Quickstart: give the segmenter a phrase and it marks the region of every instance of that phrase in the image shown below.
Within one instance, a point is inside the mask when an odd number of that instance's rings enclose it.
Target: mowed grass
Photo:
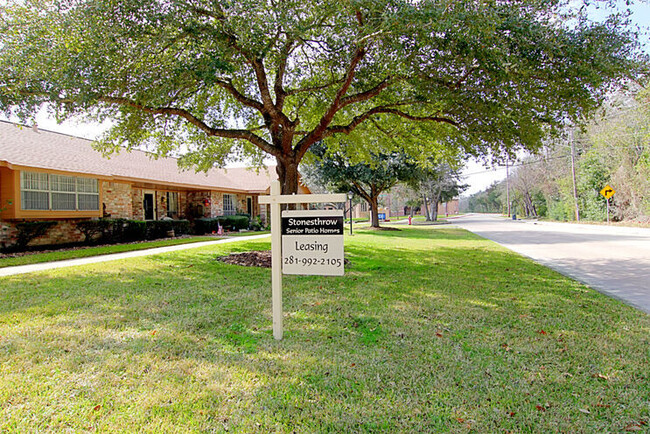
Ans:
[[[153,248],[194,243],[199,242],[216,240],[218,238],[207,236],[193,236],[195,237],[177,238],[152,241],[123,244],[107,245],[92,247],[83,247],[78,249],[54,251],[39,253],[28,254],[23,256],[15,256],[0,257],[0,268],[15,266],[57,261],[95,256],[149,249]]]
[[[250,241],[161,255],[0,279],[0,431],[215,432],[604,432],[647,431],[650,418],[650,317],[462,230],[445,227],[405,227],[399,232],[361,231],[346,239],[346,255],[352,262],[344,277],[284,276],[285,340],[278,342],[272,339],[270,270],[227,265],[214,260],[227,252],[269,248],[269,241]]]

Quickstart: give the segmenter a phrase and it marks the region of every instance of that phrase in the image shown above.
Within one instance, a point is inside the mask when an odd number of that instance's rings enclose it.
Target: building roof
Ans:
[[[85,174],[118,180],[165,184],[179,187],[257,193],[263,193],[268,190],[271,180],[277,177],[274,166],[259,170],[243,168],[212,169],[205,173],[179,169],[176,158],[165,157],[153,158],[151,154],[140,150],[124,151],[111,155],[107,158],[91,147],[92,141],[68,135],[15,124],[5,121],[0,121],[0,166],[22,166],[41,169]]]

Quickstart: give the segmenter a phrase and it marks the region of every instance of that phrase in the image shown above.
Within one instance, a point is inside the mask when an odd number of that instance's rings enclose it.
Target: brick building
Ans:
[[[175,158],[154,158],[149,154],[140,150],[123,151],[106,158],[92,148],[90,140],[0,121],[0,245],[9,241],[16,233],[16,222],[33,220],[55,220],[59,223],[43,237],[32,244],[47,244],[80,241],[83,237],[73,224],[80,220],[104,217],[146,220],[210,217],[240,213],[267,218],[267,206],[258,204],[258,195],[269,193],[270,181],[277,177],[273,167],[257,171],[244,168],[212,169],[206,173],[179,169]],[[307,187],[300,186],[300,193],[311,193]]]

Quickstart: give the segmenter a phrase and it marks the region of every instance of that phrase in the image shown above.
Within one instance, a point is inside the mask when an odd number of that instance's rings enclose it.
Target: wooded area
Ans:
[[[609,99],[600,116],[582,130],[568,130],[563,138],[548,143],[538,155],[528,157],[513,166],[509,179],[510,197],[514,212],[525,216],[544,217],[556,220],[575,220],[576,216],[571,156],[573,151],[575,166],[575,187],[580,220],[606,221],[606,200],[599,191],[609,184],[616,192],[611,201],[611,216],[614,220],[650,223],[650,88],[646,87],[629,94],[618,93]],[[467,203],[467,210],[473,212],[507,212],[506,180],[470,197]]]

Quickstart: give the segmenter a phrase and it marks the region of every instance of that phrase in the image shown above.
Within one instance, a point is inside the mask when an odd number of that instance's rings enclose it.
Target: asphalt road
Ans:
[[[452,221],[455,225],[498,243],[557,271],[584,283],[601,292],[619,299],[650,314],[650,229],[620,227],[601,225],[591,225],[513,220],[491,215],[479,214],[469,214]]]

